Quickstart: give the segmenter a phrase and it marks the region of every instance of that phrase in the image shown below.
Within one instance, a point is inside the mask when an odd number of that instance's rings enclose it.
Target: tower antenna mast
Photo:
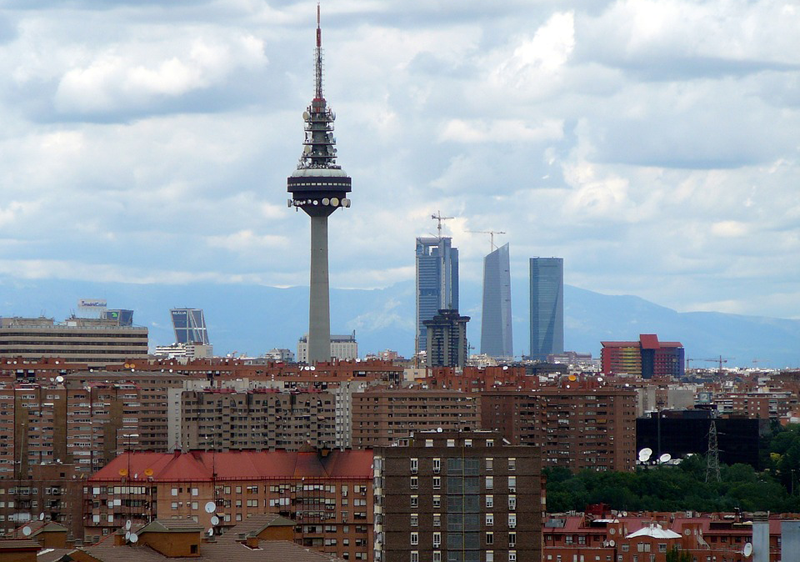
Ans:
[[[323,92],[323,75],[322,52],[321,12],[319,3],[318,2],[317,9],[316,49],[315,52],[315,99],[320,100],[324,99]]]

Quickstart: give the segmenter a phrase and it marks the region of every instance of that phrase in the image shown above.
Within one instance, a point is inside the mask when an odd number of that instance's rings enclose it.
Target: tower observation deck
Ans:
[[[335,139],[333,135],[335,114],[327,105],[323,91],[323,60],[320,9],[318,4],[315,57],[315,96],[303,115],[305,126],[305,136],[302,153],[297,168],[287,179],[287,188],[291,195],[287,205],[303,210],[311,219],[310,296],[308,344],[308,364],[331,359],[330,340],[330,319],[328,257],[328,216],[341,207],[350,207],[350,200],[346,197],[351,190],[351,178],[336,163]]]

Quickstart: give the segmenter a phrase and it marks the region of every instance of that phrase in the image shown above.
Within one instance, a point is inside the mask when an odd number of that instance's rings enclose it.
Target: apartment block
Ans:
[[[542,465],[546,467],[559,466],[575,471],[584,469],[603,470],[631,470],[635,467],[636,439],[636,393],[632,390],[604,386],[592,381],[566,381],[558,387],[546,387],[531,392],[497,391],[481,393],[481,425],[483,429],[500,431],[511,444],[518,445],[531,445],[541,448]]]
[[[541,560],[542,485],[538,450],[534,447],[507,446],[496,432],[471,431],[457,432],[418,432],[399,446],[380,448],[375,451],[375,562],[508,562]]]
[[[480,428],[480,400],[478,396],[458,391],[414,388],[374,387],[353,396],[352,431],[354,447],[365,448],[389,446],[398,439],[405,438],[416,432],[441,429],[447,431],[455,431]]]
[[[13,536],[15,529],[30,522],[48,521],[60,524],[72,539],[83,537],[82,504],[82,493],[83,483],[73,464],[49,463],[32,467],[30,476],[20,479],[13,478],[0,480],[0,538]]]
[[[336,398],[332,393],[319,391],[307,392],[281,392],[273,390],[249,390],[240,392],[223,389],[207,389],[200,391],[186,391],[182,393],[182,445],[189,449],[214,449],[218,450],[275,448],[291,450],[298,450],[307,443],[318,448],[333,447],[337,446],[336,423]]]
[[[123,527],[129,519],[136,525],[155,519],[191,519],[203,529],[216,528],[218,533],[229,530],[252,515],[274,513],[291,520],[294,525],[294,539],[298,544],[348,560],[372,560],[373,533],[373,455],[371,451],[319,451],[309,449],[297,452],[277,451],[251,451],[171,453],[124,453],[87,480],[84,490],[84,516],[86,540],[93,543]],[[212,525],[212,517],[218,518],[218,525]]]

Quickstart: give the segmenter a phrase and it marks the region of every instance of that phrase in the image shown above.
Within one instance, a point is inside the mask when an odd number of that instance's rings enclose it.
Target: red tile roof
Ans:
[[[157,482],[202,482],[211,480],[214,473],[217,480],[238,480],[278,478],[352,478],[367,479],[372,478],[373,454],[371,450],[332,450],[325,455],[315,452],[294,452],[282,451],[235,451],[219,452],[193,451],[189,453],[170,453],[126,452],[116,458],[89,479],[88,483],[120,481],[128,470],[131,478],[136,481],[144,481],[150,478]]]

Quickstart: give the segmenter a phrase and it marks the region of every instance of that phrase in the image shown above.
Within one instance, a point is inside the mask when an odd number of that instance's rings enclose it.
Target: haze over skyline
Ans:
[[[357,194],[346,223],[334,221],[329,232],[332,287],[383,287],[414,278],[414,237],[436,231],[431,212],[457,217],[445,225],[460,253],[462,279],[479,280],[489,238],[471,230],[504,230],[495,243],[511,243],[512,286],[526,283],[529,256],[563,256],[565,283],[608,294],[633,294],[679,311],[706,310],[800,319],[800,162],[800,8],[790,3],[759,1],[476,2],[354,1],[322,3],[326,97],[335,112],[339,162],[352,178]],[[313,92],[314,2],[188,1],[10,0],[0,13],[0,220],[0,277],[7,279],[54,279],[171,284],[210,282],[284,286],[308,284],[308,225],[286,208],[286,177],[295,169],[303,137],[302,114]],[[514,316],[526,315],[523,302],[514,302]]]

